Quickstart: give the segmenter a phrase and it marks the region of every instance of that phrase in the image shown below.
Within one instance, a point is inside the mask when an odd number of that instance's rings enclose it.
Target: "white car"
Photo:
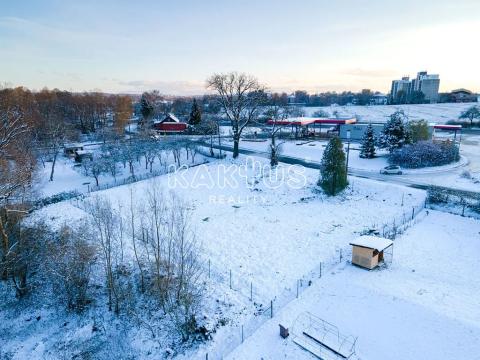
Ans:
[[[401,175],[402,173],[401,167],[396,165],[390,165],[380,170],[380,173],[383,174],[392,174]]]

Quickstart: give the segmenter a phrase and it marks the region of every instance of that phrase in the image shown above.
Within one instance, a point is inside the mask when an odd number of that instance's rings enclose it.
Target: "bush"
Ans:
[[[429,141],[423,141],[406,146],[393,152],[389,157],[389,162],[395,165],[399,165],[406,168],[418,168],[445,165],[459,160],[459,154],[458,147],[451,142],[437,143]]]
[[[37,200],[33,205],[33,208],[36,209],[42,208],[42,207],[53,204],[67,200],[70,200],[78,197],[82,197],[83,195],[77,191],[71,191],[67,192],[61,192],[57,194]]]
[[[431,186],[427,191],[427,201],[432,204],[443,204],[448,203],[449,198],[448,193],[447,193],[443,190],[434,186]]]

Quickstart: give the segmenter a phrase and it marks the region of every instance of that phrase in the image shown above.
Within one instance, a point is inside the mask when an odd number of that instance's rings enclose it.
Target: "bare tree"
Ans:
[[[90,234],[88,230],[88,223],[84,223],[77,229],[73,229],[65,226],[60,229],[58,238],[53,241],[49,242],[47,266],[49,274],[53,283],[57,296],[65,302],[67,309],[81,311],[85,308],[89,301],[87,293],[91,279],[91,275],[92,267],[95,261],[97,250],[90,242]]]
[[[277,134],[284,126],[283,121],[290,116],[290,111],[288,106],[278,103],[274,102],[266,111],[266,115],[270,118],[268,131],[270,139],[270,163],[273,168],[278,164],[278,156],[280,151],[281,143],[277,143]]]
[[[197,325],[196,316],[200,308],[201,302],[201,287],[200,282],[202,274],[202,268],[199,258],[199,249],[195,234],[191,229],[190,212],[184,202],[173,194],[170,198],[170,207],[168,215],[168,242],[171,246],[168,265],[168,272],[170,276],[170,288],[167,294],[168,313],[182,338],[185,342],[196,329]]]
[[[216,91],[219,96],[217,98],[220,106],[224,114],[230,122],[232,129],[234,145],[233,153],[233,157],[237,158],[239,154],[239,145],[241,134],[245,127],[255,121],[258,117],[261,105],[265,103],[265,87],[261,85],[255,77],[240,73],[232,72],[227,74],[213,74],[207,81],[207,88]]]
[[[91,225],[94,230],[95,238],[100,247],[103,260],[107,285],[107,289],[109,301],[108,305],[111,312],[113,304],[116,313],[120,312],[120,295],[118,289],[114,267],[114,263],[118,242],[117,215],[114,211],[112,205],[108,199],[96,195],[91,201],[87,203],[85,209],[90,216]]]
[[[130,190],[130,208],[129,206],[130,214],[130,230],[135,259],[140,272],[141,284],[141,292],[143,293],[145,290],[145,280],[143,267],[140,258],[139,254],[139,250],[137,247],[137,234],[136,230],[137,226],[136,221],[138,210],[136,207],[135,200],[132,187]],[[143,226],[141,226],[142,233],[143,235]]]

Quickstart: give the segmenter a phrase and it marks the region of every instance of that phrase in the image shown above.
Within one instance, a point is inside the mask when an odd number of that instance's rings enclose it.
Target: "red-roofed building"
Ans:
[[[159,121],[155,121],[153,125],[153,129],[154,129],[161,133],[182,133],[186,131],[188,127],[188,124],[180,121],[174,114],[169,113],[163,120]]]
[[[272,119],[267,121],[267,125],[274,125],[287,127],[290,126],[292,134],[294,133],[296,138],[300,135],[303,136],[313,136],[317,134],[322,134],[321,128],[324,127],[328,128],[327,133],[334,131],[338,133],[340,125],[351,124],[356,123],[356,118],[326,118],[304,117],[298,117],[294,118],[289,118],[282,120],[274,120]]]

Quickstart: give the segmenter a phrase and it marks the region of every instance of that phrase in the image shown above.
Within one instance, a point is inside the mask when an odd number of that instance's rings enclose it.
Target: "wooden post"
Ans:
[[[271,304],[270,308],[271,312],[270,310],[271,314],[271,318],[273,318],[273,300],[271,300]]]
[[[232,272],[231,269],[229,275],[230,273],[230,289],[232,289]]]
[[[343,258],[342,253],[342,249],[340,249],[340,262],[342,262],[342,256]]]
[[[243,324],[241,327],[241,328],[242,344],[244,341],[244,333]]]
[[[250,292],[250,301],[253,301],[253,284],[251,281]]]
[[[211,272],[211,261],[209,258],[208,265],[208,276],[210,280]]]
[[[319,278],[321,278],[322,274],[322,262],[320,262],[319,271]]]
[[[299,280],[297,280],[296,293],[296,298],[298,298],[299,292]]]
[[[415,209],[415,207],[412,207],[412,221],[414,219]]]

